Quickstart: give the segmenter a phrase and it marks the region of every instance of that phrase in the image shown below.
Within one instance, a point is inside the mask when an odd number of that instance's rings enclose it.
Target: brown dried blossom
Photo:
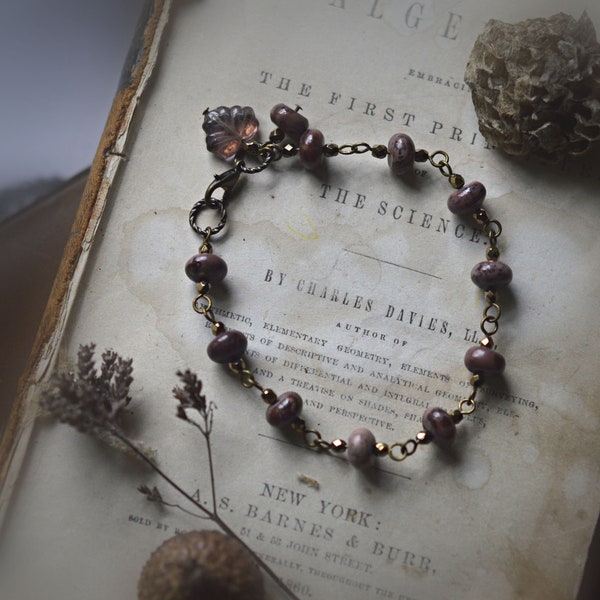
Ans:
[[[160,492],[156,486],[150,487],[145,485],[141,485],[137,488],[140,493],[144,494],[149,501],[153,502],[162,503],[164,502],[162,496]]]
[[[537,156],[547,161],[559,161],[568,155],[579,156],[600,144],[600,49],[592,21],[585,12],[578,20],[561,12],[548,18],[531,19],[513,24],[491,19],[476,40],[466,67],[465,80],[471,89],[474,107],[478,117],[480,130],[489,142],[511,155],[528,155]]]
[[[153,553],[142,570],[138,585],[138,600],[186,600],[208,598],[222,600],[262,600],[265,596],[264,585],[262,575],[256,563],[246,549],[237,540],[218,531],[205,530],[180,533],[164,541]]]
[[[202,381],[192,372],[189,369],[183,372],[178,371],[177,374],[183,383],[183,387],[177,387],[173,388],[173,395],[179,402],[177,409],[177,417],[196,426],[206,436],[210,435],[212,428],[214,404],[212,402],[207,403],[205,396],[202,393]],[[202,419],[202,423],[199,423],[189,417],[187,410],[196,410]]]
[[[97,435],[115,430],[120,430],[119,420],[131,400],[129,389],[132,382],[132,359],[124,359],[112,350],[106,350],[102,355],[102,363],[98,374],[94,361],[95,344],[80,345],[76,372],[61,372],[54,374],[50,380],[50,387],[41,395],[40,404],[62,422],[68,423],[81,432]]]

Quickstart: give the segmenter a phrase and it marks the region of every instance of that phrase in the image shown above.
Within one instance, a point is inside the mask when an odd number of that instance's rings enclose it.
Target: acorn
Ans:
[[[142,569],[138,583],[138,600],[145,600],[244,600],[263,600],[265,596],[263,578],[258,566],[249,553],[237,540],[218,531],[202,530],[178,534],[164,541],[152,554]]]

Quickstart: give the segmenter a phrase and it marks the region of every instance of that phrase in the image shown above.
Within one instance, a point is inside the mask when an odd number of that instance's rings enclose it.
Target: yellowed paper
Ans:
[[[134,358],[134,433],[157,449],[160,464],[201,501],[210,501],[206,454],[197,433],[175,418],[175,371],[191,367],[203,379],[206,396],[217,404],[212,440],[217,470],[217,496],[222,517],[303,599],[574,598],[598,513],[598,377],[594,357],[599,338],[594,311],[598,283],[592,276],[599,261],[597,174],[545,168],[499,155],[482,140],[462,76],[473,41],[488,17],[512,20],[557,13],[561,3],[429,2],[312,0],[303,2],[182,2],[175,10],[155,78],[142,100],[137,128],[124,145],[127,161],[117,176],[54,360],[57,367],[69,368],[81,343],[92,342]],[[503,223],[502,255],[516,275],[505,299],[497,345],[508,361],[506,376],[484,388],[479,410],[459,426],[459,438],[450,453],[427,446],[402,463],[381,459],[373,472],[359,473],[341,456],[308,450],[298,436],[270,428],[257,390],[245,390],[233,376],[205,356],[210,330],[190,306],[195,292],[182,267],[201,242],[186,223],[189,209],[203,194],[213,175],[228,168],[206,152],[201,127],[204,108],[237,104],[254,106],[266,137],[271,106],[300,104],[311,125],[323,131],[327,142],[384,144],[397,130],[410,134],[419,148],[447,150],[455,171],[486,183],[489,212]],[[470,224],[447,213],[446,198],[452,189],[433,167],[421,164],[409,184],[390,176],[385,162],[363,155],[331,158],[325,170],[310,175],[288,158],[262,173],[250,176],[228,205],[227,234],[214,240],[215,252],[226,260],[230,270],[223,289],[213,292],[217,318],[250,337],[249,363],[263,386],[299,392],[305,400],[304,419],[326,439],[347,438],[353,429],[364,425],[389,444],[415,436],[425,406],[452,408],[469,392],[463,354],[478,339],[483,300],[468,278],[472,266],[485,258],[485,240]],[[138,573],[153,548],[176,531],[207,526],[176,509],[159,509],[136,492],[138,484],[158,485],[166,498],[180,501],[141,465],[63,426],[39,419],[7,518],[1,546],[0,589],[13,598],[134,598]]]

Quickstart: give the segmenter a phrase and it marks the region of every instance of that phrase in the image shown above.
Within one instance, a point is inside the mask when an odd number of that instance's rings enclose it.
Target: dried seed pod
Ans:
[[[585,12],[578,21],[571,16],[561,13],[548,18],[538,18],[512,24],[490,19],[476,41],[466,68],[465,79],[471,90],[480,130],[489,142],[511,155],[534,155],[553,162],[570,155],[582,154],[598,143],[600,136],[600,46],[597,42],[594,26]]]
[[[138,583],[138,600],[207,600],[262,600],[264,596],[264,586],[261,572],[247,551],[234,539],[218,531],[203,530],[179,534],[166,540],[153,553],[143,568]]]

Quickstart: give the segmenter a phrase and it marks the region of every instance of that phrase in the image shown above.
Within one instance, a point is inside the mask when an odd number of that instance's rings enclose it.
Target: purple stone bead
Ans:
[[[412,170],[415,159],[415,148],[413,140],[406,134],[399,133],[392,136],[388,143],[388,164],[392,172],[398,175],[402,175]]]
[[[369,466],[372,462],[374,458],[374,448],[376,441],[374,436],[371,431],[365,428],[359,428],[351,433],[348,439],[348,445],[347,449],[349,462],[355,467],[360,469]]]
[[[485,290],[490,290],[494,291],[499,288],[507,286],[512,280],[512,271],[510,267],[501,261],[483,261],[474,266],[471,272],[471,279],[475,285]]]
[[[241,358],[246,350],[247,346],[247,339],[244,334],[236,330],[230,330],[219,334],[208,344],[207,351],[209,358],[215,362],[225,364],[235,362]]]
[[[423,428],[430,433],[434,442],[443,445],[452,442],[456,433],[456,426],[454,421],[450,415],[444,409],[437,407],[433,407],[427,409],[423,414],[422,420]]]
[[[297,140],[308,128],[308,120],[301,114],[297,111],[284,104],[278,104],[273,107],[270,113],[270,117],[273,123],[287,135]]]
[[[301,412],[303,403],[302,398],[295,392],[289,391],[280,395],[274,404],[268,406],[266,412],[266,418],[268,423],[273,426],[280,427],[291,423]]]
[[[199,283],[204,281],[210,284],[217,283],[223,280],[227,273],[227,264],[223,259],[216,255],[206,254],[197,254],[191,257],[187,262],[185,266],[185,273],[194,282]]]
[[[321,131],[316,129],[308,129],[303,133],[299,143],[299,157],[301,162],[306,169],[311,170],[318,168],[321,164],[323,160],[324,152],[323,154],[324,137]]]
[[[486,190],[483,184],[477,181],[473,181],[450,195],[447,202],[448,208],[452,213],[460,215],[471,214],[478,210],[482,205],[486,195]]]
[[[475,374],[486,375],[496,375],[502,373],[505,367],[505,360],[503,356],[490,348],[479,346],[474,346],[467,351],[464,358],[464,363],[468,370]]]

